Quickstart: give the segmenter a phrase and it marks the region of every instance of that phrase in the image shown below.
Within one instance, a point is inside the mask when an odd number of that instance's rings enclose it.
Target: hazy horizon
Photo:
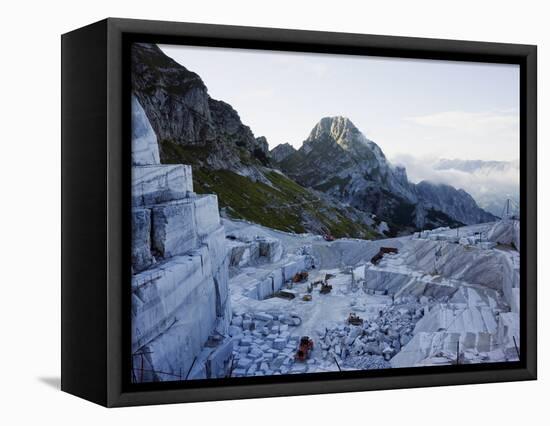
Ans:
[[[390,160],[406,155],[418,158],[458,158],[468,160],[488,160],[513,161],[519,159],[519,67],[515,65],[337,55],[170,45],[159,45],[166,54],[201,77],[213,98],[222,100],[232,105],[256,136],[266,136],[270,149],[281,143],[289,143],[298,149],[313,127],[322,117],[339,115],[348,117],[366,137],[377,143]]]

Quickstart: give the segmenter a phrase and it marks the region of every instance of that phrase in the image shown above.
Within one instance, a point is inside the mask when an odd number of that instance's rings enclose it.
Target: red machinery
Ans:
[[[381,247],[376,255],[371,258],[371,263],[375,265],[378,264],[384,255],[384,254],[393,253],[398,253],[398,249],[397,248],[387,247]]]
[[[299,346],[297,351],[295,355],[295,359],[298,361],[305,361],[309,358],[310,354],[310,353],[313,349],[313,340],[311,339],[307,336],[302,336],[304,337],[301,337]]]

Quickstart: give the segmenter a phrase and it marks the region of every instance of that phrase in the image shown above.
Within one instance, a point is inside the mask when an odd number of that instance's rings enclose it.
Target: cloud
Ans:
[[[429,148],[432,153],[440,157],[450,157],[459,156],[463,158],[488,160],[493,159],[510,160],[519,157],[519,113],[515,110],[499,110],[497,111],[469,112],[465,111],[447,111],[424,115],[406,117],[404,121],[410,125],[409,134],[424,143],[424,154]]]
[[[424,126],[451,129],[459,131],[476,132],[484,131],[487,132],[492,132],[504,130],[515,130],[519,125],[519,116],[517,112],[508,110],[499,112],[476,112],[454,111],[441,112],[428,115],[410,117],[406,118],[407,121]]]
[[[518,161],[502,162],[500,168],[488,164],[470,172],[459,170],[453,168],[442,170],[437,168],[441,159],[428,156],[419,158],[406,154],[401,154],[391,157],[392,164],[405,166],[410,180],[415,183],[426,180],[436,183],[444,183],[459,189],[463,189],[471,195],[481,207],[499,215],[505,200],[511,198],[517,201],[519,194],[519,166]]]

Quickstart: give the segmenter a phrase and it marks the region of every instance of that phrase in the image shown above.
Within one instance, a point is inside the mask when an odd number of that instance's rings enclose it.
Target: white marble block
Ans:
[[[296,256],[295,259],[285,264],[282,269],[283,273],[283,277],[284,281],[291,280],[297,273],[305,270],[305,260],[304,256]]]
[[[210,195],[204,195],[198,196],[194,199],[195,213],[195,217],[197,229],[197,233],[200,235],[204,235],[209,233],[220,226],[221,222],[220,221],[217,196],[209,194]]]
[[[283,248],[280,240],[266,237],[259,239],[259,256],[265,257],[268,262],[276,262],[280,260],[282,256],[283,252]]]
[[[148,209],[132,209],[132,266],[134,273],[140,272],[149,267],[154,263],[154,259],[151,253],[151,211]]]
[[[132,120],[131,124],[132,130],[132,165],[153,165],[160,164],[160,158],[156,135],[144,111],[136,97],[132,95],[131,105],[132,111]]]
[[[193,188],[191,167],[187,165],[156,165],[152,166],[136,166],[132,168],[132,206],[143,206],[157,204],[184,198],[188,192],[192,192]],[[216,203],[216,215],[218,213]]]
[[[506,219],[496,222],[489,231],[487,237],[488,240],[499,244],[504,244],[513,245],[518,252],[520,249],[520,224],[519,220]]]
[[[208,378],[221,378],[225,377],[230,366],[231,357],[234,345],[233,339],[227,337],[209,356],[207,362],[209,367],[208,370],[210,374]]]
[[[228,254],[227,243],[225,236],[225,229],[221,224],[211,232],[205,235],[201,238],[202,244],[206,245],[208,249],[211,261],[211,266],[213,271],[216,271],[222,264],[225,260]]]
[[[195,321],[195,326],[206,327],[209,331],[213,327],[216,315],[215,308],[215,290],[210,265],[210,261],[207,250],[203,248],[193,252],[189,255],[175,257],[164,263],[134,276],[132,280],[133,304],[132,308],[133,318],[133,344],[139,347],[157,335],[161,334],[173,321],[178,310],[197,311],[197,315],[189,317],[189,321]],[[212,315],[207,314],[211,308]]]
[[[273,291],[275,292],[279,291],[282,287],[283,283],[283,275],[281,267],[276,269],[274,269],[270,275],[272,279],[273,285]]]
[[[182,200],[155,206],[152,210],[152,221],[153,225],[152,238],[152,245],[154,250],[160,254],[163,258],[167,258],[182,254],[197,247],[197,236],[195,230],[194,208],[191,200]]]

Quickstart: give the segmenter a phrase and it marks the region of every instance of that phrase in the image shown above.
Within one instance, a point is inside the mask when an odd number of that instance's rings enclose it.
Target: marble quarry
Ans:
[[[133,97],[132,238],[132,322],[133,381],[140,382],[311,373],[352,370],[513,361],[518,359],[520,339],[519,328],[520,290],[519,220],[513,218],[452,229],[446,227],[423,231],[407,236],[370,241],[348,238],[327,241],[319,235],[286,233],[244,221],[220,219],[216,194],[194,194],[191,166],[160,163],[156,137],[139,102]],[[305,335],[314,342],[311,352],[305,360],[295,358],[300,340]],[[371,260],[383,248],[392,248],[376,261]],[[322,292],[320,283],[330,284],[330,292]]]
[[[255,225],[226,221],[231,228],[231,243],[230,284],[233,312],[229,333],[234,340],[232,377],[236,377],[421,366],[513,361],[518,359],[519,343],[519,254],[511,244],[485,245],[487,236],[493,228],[503,226],[500,222],[464,227],[459,230],[444,228],[407,237],[373,241],[346,239],[327,242],[314,235],[291,236]],[[261,259],[257,241],[279,239],[285,248],[281,260]],[[309,272],[308,280],[293,284],[284,273],[285,255]],[[304,362],[297,361],[295,357],[300,337],[305,335],[313,339],[315,346],[309,359]],[[377,265],[371,264],[370,259],[383,246],[398,248],[398,253],[385,255]],[[329,294],[321,294],[318,287],[312,287],[314,282],[327,278],[333,289]],[[281,286],[279,292],[293,295],[292,299],[273,297],[273,282]],[[362,324],[351,324],[348,320],[351,313],[361,316]],[[297,253],[307,253],[308,264],[302,265]],[[243,246],[247,247],[252,255],[241,257]]]
[[[442,230],[430,235],[418,235],[408,241],[397,255],[389,254],[376,266],[372,265],[366,268],[367,288],[396,297],[411,296],[433,299],[424,309],[424,315],[414,327],[412,340],[390,360],[393,368],[420,365],[436,365],[462,363],[499,362],[518,359],[519,345],[519,253],[512,244],[514,238],[502,239],[493,245],[486,245],[480,236],[497,234],[519,235],[518,223],[500,221],[485,226],[482,233],[476,226],[462,231],[463,235],[456,237],[456,230]],[[473,242],[465,245],[464,240]]]

